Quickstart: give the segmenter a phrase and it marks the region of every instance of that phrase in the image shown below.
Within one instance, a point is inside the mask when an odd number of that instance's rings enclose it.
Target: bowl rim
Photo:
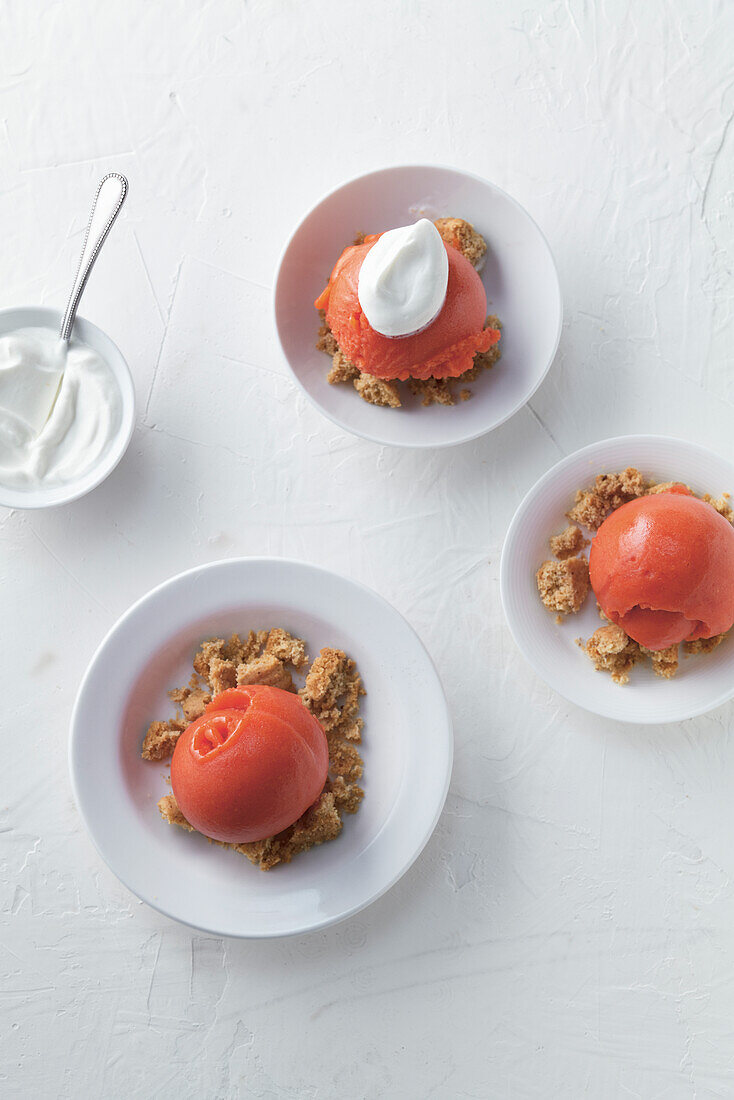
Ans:
[[[606,446],[623,443],[630,446],[654,443],[672,444],[696,451],[699,455],[733,465],[728,459],[702,444],[674,436],[657,433],[635,433],[628,435],[610,436],[581,447],[560,459],[533,483],[516,508],[504,538],[500,562],[500,597],[505,620],[517,649],[543,683],[562,698],[583,710],[598,717],[628,725],[642,725],[649,726],[675,724],[706,714],[730,701],[734,696],[734,683],[710,702],[694,707],[678,718],[662,718],[613,714],[600,710],[592,709],[571,696],[563,689],[548,681],[517,635],[515,622],[508,613],[508,605],[512,588],[509,575],[509,565],[510,545],[531,501],[565,468]]]
[[[303,214],[286,239],[279,255],[271,300],[271,311],[280,350],[292,378],[300,390],[320,413],[347,433],[380,445],[413,450],[440,449],[461,445],[475,440],[496,430],[528,404],[547,376],[557,354],[563,327],[563,299],[557,263],[547,237],[534,218],[518,200],[494,183],[478,174],[441,163],[424,163],[389,165],[367,171],[346,179],[326,192]],[[555,282],[556,305],[558,315],[557,328],[552,350],[544,367],[531,389],[520,403],[490,426],[469,433],[459,438],[429,442],[400,442],[384,439],[366,430],[352,426],[324,407],[309,391],[298,376],[284,348],[278,317],[279,288],[286,256],[295,236],[305,221],[343,189],[361,180],[406,171],[433,171],[439,170],[469,179],[495,192],[527,218],[543,242],[550,260]]]
[[[112,372],[119,388],[121,397],[121,421],[116,438],[116,444],[86,476],[61,486],[25,490],[0,487],[0,507],[17,510],[53,509],[78,500],[94,490],[109,477],[121,461],[129,446],[136,425],[136,401],[134,381],[127,361],[116,343],[104,329],[78,314],[75,320],[73,333],[79,325],[81,338],[85,343],[84,333],[91,333],[95,339],[101,336],[101,343],[107,342],[115,354],[110,358],[99,352]],[[3,319],[13,314],[21,318],[17,327],[47,327],[58,330],[62,316],[61,312],[51,307],[30,305],[21,305],[0,308],[0,337],[13,330],[2,328]],[[87,485],[84,479],[96,471]]]
[[[391,889],[407,872],[420,856],[434,832],[445,806],[453,771],[454,751],[453,721],[444,686],[433,658],[409,620],[382,595],[364,583],[346,575],[299,559],[264,555],[260,556],[241,556],[208,562],[177,573],[151,588],[135,601],[115,620],[98,645],[88,663],[77,690],[69,722],[67,760],[71,790],[77,811],[96,852],[114,876],[136,897],[168,918],[189,927],[214,935],[247,940],[276,939],[307,934],[344,921],[371,905]],[[89,822],[80,793],[76,745],[79,738],[78,722],[84,696],[109,641],[121,626],[132,618],[142,606],[158,597],[164,590],[173,588],[187,578],[241,563],[257,565],[294,567],[329,578],[336,578],[357,588],[380,603],[391,613],[400,617],[411,634],[434,676],[438,694],[443,704],[440,723],[445,735],[446,766],[442,790],[433,814],[412,854],[388,881],[366,899],[337,914],[303,926],[280,931],[234,932],[230,929],[196,924],[183,918],[156,899],[139,893],[109,862]]]

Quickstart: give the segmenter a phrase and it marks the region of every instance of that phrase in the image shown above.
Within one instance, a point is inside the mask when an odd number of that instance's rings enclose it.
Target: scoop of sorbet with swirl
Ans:
[[[660,650],[684,641],[709,638],[728,631],[734,623],[734,527],[709,504],[693,496],[685,486],[675,486],[671,491],[635,499],[612,512],[598,530],[590,549],[590,580],[601,609],[611,621],[620,625],[631,638],[650,650]]]

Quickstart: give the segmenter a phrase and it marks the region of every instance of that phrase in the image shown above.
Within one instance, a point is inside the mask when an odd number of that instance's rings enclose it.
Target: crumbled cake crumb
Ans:
[[[645,495],[656,495],[662,493],[668,492],[675,486],[681,484],[680,482],[668,481],[667,482],[655,483],[648,485]]]
[[[289,863],[297,855],[311,848],[336,838],[341,832],[343,825],[342,818],[332,793],[325,790],[314,805],[293,825],[274,837],[245,844],[232,845],[234,850],[244,855],[265,872],[280,863]]]
[[[686,656],[697,654],[708,654],[718,647],[724,640],[727,636],[727,632],[705,639],[700,639],[684,642],[683,646]]]
[[[363,399],[371,404],[384,407],[396,408],[402,405],[397,384],[365,373],[360,373],[354,381],[354,387]]]
[[[155,721],[150,724],[144,738],[141,754],[144,760],[160,762],[169,759],[173,752],[177,740],[185,726],[175,721]]]
[[[306,679],[305,686],[300,694],[305,704],[318,720],[327,734],[344,730],[344,736],[351,740],[359,740],[359,736],[355,736],[355,719],[357,734],[361,729],[361,720],[357,720],[360,697],[365,694],[355,663],[341,650],[327,647],[322,649],[313,663]]]
[[[577,555],[589,544],[589,540],[585,539],[579,527],[572,524],[559,534],[551,537],[549,541],[551,551],[560,561]]]
[[[319,310],[319,314],[321,319],[321,325],[318,331],[318,336],[316,346],[317,350],[332,356],[341,355],[336,341],[325,318],[325,310]]]
[[[362,777],[363,771],[363,761],[357,748],[352,744],[335,739],[329,737],[330,747],[330,770],[336,776],[340,777],[347,783],[354,783]]]
[[[327,376],[327,381],[332,385],[359,380],[361,373],[358,368],[348,360],[344,354],[339,350],[337,345],[336,351],[332,354],[332,367]]]
[[[422,398],[421,402],[424,407],[428,407],[434,404],[438,404],[446,406],[453,406],[456,402],[451,389],[451,379],[428,378],[423,380],[417,379],[408,379],[407,383],[411,393]]]
[[[670,679],[674,677],[677,671],[679,662],[679,645],[674,645],[661,650],[650,650],[644,647],[639,646],[641,653],[651,658],[652,667],[656,675],[666,679]]]
[[[640,648],[625,632],[620,626],[612,625],[598,628],[585,644],[579,641],[597,671],[609,671],[614,681],[620,685],[628,683],[630,670],[641,657]]]
[[[580,609],[589,592],[589,570],[587,560],[581,556],[559,561],[547,561],[542,564],[536,575],[536,580],[541,600],[550,611],[566,614],[575,613]]]
[[[454,387],[462,383],[473,382],[478,378],[482,371],[491,369],[501,357],[500,342],[493,344],[486,352],[476,354],[471,368],[455,378],[441,379],[431,378],[423,380],[410,378],[406,383],[413,394],[422,398],[422,403],[425,407],[435,404],[450,406],[455,405]],[[485,328],[501,329],[501,324],[496,316],[492,315],[486,318]],[[464,388],[459,395],[462,401],[470,399],[473,395],[471,390]]]
[[[171,794],[162,797],[158,803],[158,808],[161,815],[169,824],[176,825],[188,831],[192,832],[197,831],[189,823],[184,816],[179,807],[175,797]]]
[[[731,506],[729,493],[724,493],[720,498],[715,498],[706,492],[702,498],[705,502],[709,504],[730,523],[734,525],[734,511]]]
[[[238,666],[233,660],[224,660],[217,656],[215,656],[210,660],[208,681],[215,695],[234,687],[237,685],[237,678]]]
[[[338,775],[327,784],[333,796],[335,804],[342,812],[353,814],[357,812],[365,793],[362,788],[353,783],[348,783],[343,775]]]
[[[470,261],[477,271],[481,271],[486,258],[487,246],[483,236],[476,231],[472,224],[462,218],[438,218],[434,223],[445,243],[457,249]]]
[[[304,640],[295,637],[282,628],[274,628],[269,632],[264,652],[275,656],[281,661],[291,664],[295,669],[299,670],[307,663],[308,659]]]
[[[233,634],[227,642],[222,638],[215,638],[209,639],[202,643],[194,658],[193,664],[194,670],[205,682],[210,683],[212,661],[216,659],[222,662],[228,662],[236,666],[251,659],[259,654],[266,641],[268,632],[264,631],[256,633],[251,631],[245,640],[241,639],[239,635]]]
[[[647,484],[638,470],[631,466],[620,473],[598,475],[592,488],[577,491],[574,505],[566,515],[573,522],[594,531],[598,529],[608,514],[622,505],[645,494],[647,490]]]
[[[241,687],[252,685],[265,685],[293,692],[295,689],[292,677],[286,666],[278,657],[266,652],[262,656],[258,657],[247,663],[240,664],[236,671],[236,686]]]
[[[360,697],[365,694],[355,663],[341,650],[324,648],[311,666],[300,695],[326,732],[329,749],[329,773],[323,793],[298,821],[278,835],[257,842],[235,845],[212,842],[226,848],[232,847],[264,871],[292,860],[295,855],[335,838],[342,830],[342,814],[356,814],[365,792],[357,782],[362,776],[364,764],[358,748],[364,723],[359,714]],[[305,669],[308,663],[305,642],[279,627],[268,631],[250,632],[245,640],[234,634],[228,641],[216,637],[203,642],[193,659],[195,672],[186,688],[175,689],[168,694],[183,713],[184,721],[152,722],[141,747],[144,760],[161,761],[171,757],[176,741],[188,723],[199,717],[212,696],[227,687],[260,683],[295,691],[292,672]],[[189,831],[196,832],[183,815],[172,793],[161,798],[157,806],[165,821]]]
[[[191,678],[187,687],[175,689],[168,692],[169,698],[180,707],[187,724],[191,723],[203,714],[205,707],[211,700],[211,693],[201,686],[200,679],[195,673]]]
[[[501,342],[497,342],[490,347],[487,351],[478,353],[474,359],[474,366],[460,377],[460,380],[472,381],[477,377],[482,370],[489,370],[498,362],[501,357]],[[501,331],[503,326],[499,319],[496,315],[488,315],[485,322],[485,328],[489,328]]]

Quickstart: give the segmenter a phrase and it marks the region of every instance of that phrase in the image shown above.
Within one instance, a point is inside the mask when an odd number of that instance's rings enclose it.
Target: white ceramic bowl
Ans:
[[[452,758],[451,722],[438,674],[417,635],[397,611],[365,586],[311,565],[280,559],[236,559],[209,564],[176,576],[142,598],[114,626],[95,654],[81,684],[71,722],[70,769],[77,805],[102,858],[129,889],[166,915],[215,934],[259,938],[300,933],[334,923],[362,909],[392,886],[416,859],[435,827],[447,794]],[[189,681],[193,654],[203,638],[280,625],[306,639],[311,657],[327,644],[342,648],[356,660],[367,691],[364,702],[365,799],[357,815],[347,817],[340,837],[264,874],[240,855],[163,822],[155,804],[169,789],[165,780],[170,768],[141,760],[141,742],[149,721],[172,714],[166,691]]]
[[[734,637],[729,637],[712,654],[682,657],[676,679],[667,681],[655,676],[648,664],[633,667],[628,685],[617,686],[608,674],[595,671],[591,662],[575,643],[576,637],[588,638],[601,624],[592,592],[580,612],[559,625],[540,602],[534,577],[540,564],[551,557],[547,538],[563,529],[567,522],[563,515],[572,504],[575,490],[591,483],[597,474],[635,466],[646,476],[662,481],[681,480],[698,492],[720,493],[734,490],[734,465],[703,447],[677,439],[654,436],[628,436],[601,441],[576,452],[552,467],[533,487],[519,506],[506,536],[501,563],[501,594],[506,617],[517,645],[539,676],[565,698],[601,716],[628,722],[651,724],[681,721],[708,711],[734,698]]]
[[[37,509],[57,506],[76,500],[90,492],[109,476],[121,460],[130,442],[135,422],[135,398],[133,381],[127,364],[121,352],[108,335],[95,325],[77,316],[74,327],[73,336],[94,349],[108,364],[119,387],[121,399],[121,414],[119,427],[106,453],[100,462],[79,478],[61,485],[44,488],[24,490],[8,488],[0,485],[0,506],[19,509]],[[61,326],[62,315],[56,310],[34,306],[0,309],[0,336],[17,328],[42,327],[58,332]]]
[[[496,428],[526,403],[543,380],[555,356],[561,331],[562,305],[557,272],[548,243],[531,217],[514,199],[489,182],[465,172],[437,166],[402,166],[376,171],[353,180],[327,195],[302,221],[287,244],[280,262],[275,289],[275,319],[282,350],[295,378],[310,400],[330,419],[349,432],[380,443],[411,447],[441,447],[468,441]],[[458,216],[469,220],[488,240],[488,256],[481,275],[487,292],[489,312],[498,315],[503,325],[502,357],[495,367],[472,384],[473,398],[452,407],[422,407],[419,398],[408,397],[403,408],[396,410],[367,405],[350,385],[331,386],[326,381],[330,360],[315,348],[319,320],[312,304],[323,288],[339,255],[359,231],[374,232],[410,223],[420,217]]]

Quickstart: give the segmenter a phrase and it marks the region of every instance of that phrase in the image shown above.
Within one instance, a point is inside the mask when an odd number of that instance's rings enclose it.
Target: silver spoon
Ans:
[[[60,339],[68,344],[74,323],[79,303],[93,266],[104,242],[126,198],[128,190],[128,180],[120,173],[110,173],[100,181],[92,206],[83,247],[76,276],[60,328]]]
[[[49,421],[54,411],[62,386],[67,353],[79,303],[93,267],[103,244],[127,196],[129,181],[120,173],[110,173],[101,180],[93,202],[77,271],[60,329],[59,340],[56,346],[55,355],[60,375],[58,385],[45,422]]]

